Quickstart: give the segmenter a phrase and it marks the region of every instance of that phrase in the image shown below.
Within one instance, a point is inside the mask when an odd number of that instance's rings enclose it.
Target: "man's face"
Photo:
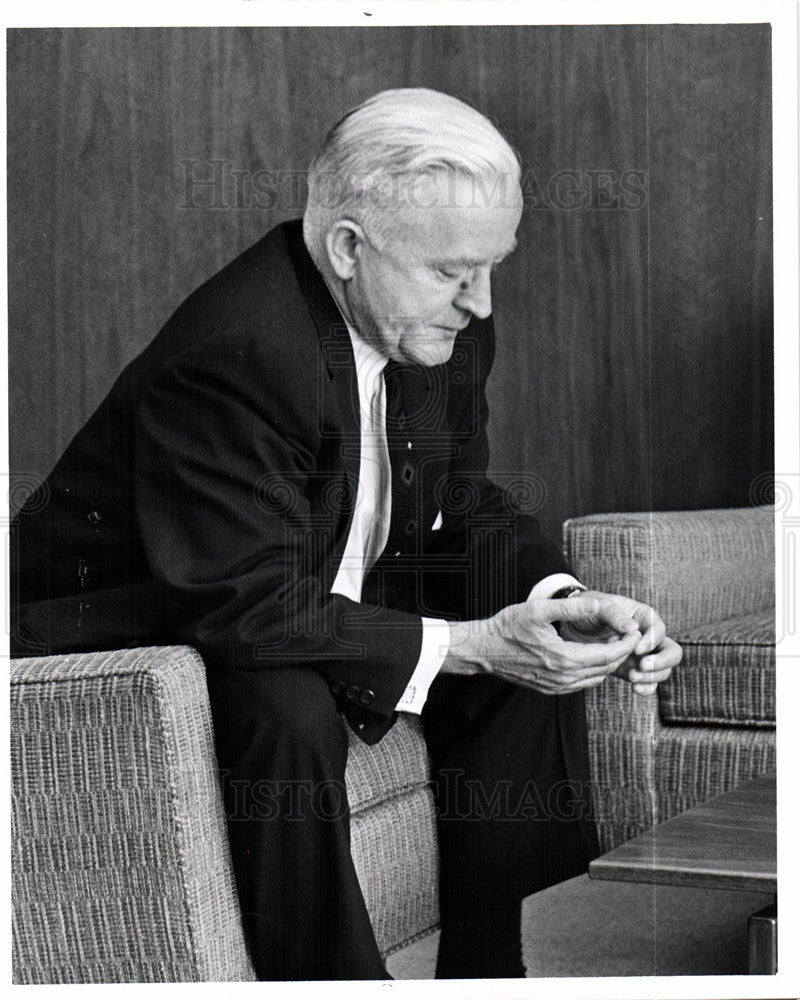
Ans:
[[[491,313],[491,269],[513,250],[523,204],[517,186],[487,180],[481,188],[473,179],[448,173],[423,178],[414,190],[414,203],[397,211],[391,235],[376,246],[365,227],[363,240],[358,244],[356,264],[345,291],[351,316],[360,334],[382,353],[395,361],[433,366],[449,360],[457,333],[475,316],[483,319]]]

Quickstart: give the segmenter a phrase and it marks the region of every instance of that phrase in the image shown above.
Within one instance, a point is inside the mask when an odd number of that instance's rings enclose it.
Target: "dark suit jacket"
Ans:
[[[303,244],[299,221],[278,226],[191,295],[150,344],[128,367],[13,525],[15,655],[181,642],[197,647],[210,670],[255,669],[302,664],[323,674],[365,741],[374,743],[388,729],[422,647],[420,613],[453,618],[483,617],[512,601],[522,601],[537,578],[566,569],[558,551],[542,539],[534,519],[516,514],[508,495],[488,480],[485,385],[495,352],[492,323],[475,320],[460,334],[448,363],[416,373],[409,390],[419,468],[416,527],[399,558],[387,552],[375,567],[391,606],[355,603],[330,591],[347,539],[358,482],[359,454],[358,392],[351,344],[340,314]],[[444,516],[441,531],[431,531],[439,509]]]

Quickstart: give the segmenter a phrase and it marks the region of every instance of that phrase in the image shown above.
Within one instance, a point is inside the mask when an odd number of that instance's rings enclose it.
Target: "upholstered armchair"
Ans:
[[[237,981],[255,978],[244,940],[231,865],[217,770],[203,662],[189,647],[156,647],[100,653],[16,660],[11,663],[13,974],[17,983],[198,981]],[[386,955],[436,928],[438,916],[435,822],[426,751],[417,717],[403,717],[379,744],[371,748],[352,736],[346,780],[352,813],[351,831],[354,859],[379,944]]]
[[[627,595],[655,607],[665,621],[669,634],[682,644],[685,658],[669,680],[650,697],[635,696],[627,683],[614,677],[590,692],[587,701],[595,808],[604,851],[653,825],[775,767],[775,627],[773,511],[768,507],[685,512],[606,514],[575,518],[564,525],[564,547],[575,574],[591,588]]]

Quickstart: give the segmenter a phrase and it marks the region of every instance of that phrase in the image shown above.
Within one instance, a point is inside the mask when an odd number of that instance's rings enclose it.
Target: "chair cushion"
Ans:
[[[665,722],[682,723],[722,724],[748,727],[775,728],[775,613],[772,608],[694,628],[675,638],[684,648],[684,658],[669,680],[659,687],[661,716]]]
[[[385,957],[437,928],[439,919],[438,882],[439,862],[433,794],[429,786],[388,799],[372,808],[354,814],[351,821],[351,835],[353,860],[381,953]]]
[[[368,746],[348,729],[350,737],[347,768],[345,777],[350,808],[353,814],[372,807],[398,795],[429,786],[430,772],[427,750],[422,733],[421,720],[417,715],[401,713],[395,724],[377,744]]]
[[[385,957],[438,926],[438,855],[435,812],[430,780],[430,767],[419,716],[401,713],[395,724],[377,744],[369,747],[349,730],[350,738],[348,761],[345,777],[351,813],[352,856],[381,952]]]

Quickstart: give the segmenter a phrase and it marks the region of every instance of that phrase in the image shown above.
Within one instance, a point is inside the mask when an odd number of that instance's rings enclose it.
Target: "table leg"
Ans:
[[[752,975],[773,975],[777,973],[777,895],[773,903],[750,916],[748,924],[748,973]]]

